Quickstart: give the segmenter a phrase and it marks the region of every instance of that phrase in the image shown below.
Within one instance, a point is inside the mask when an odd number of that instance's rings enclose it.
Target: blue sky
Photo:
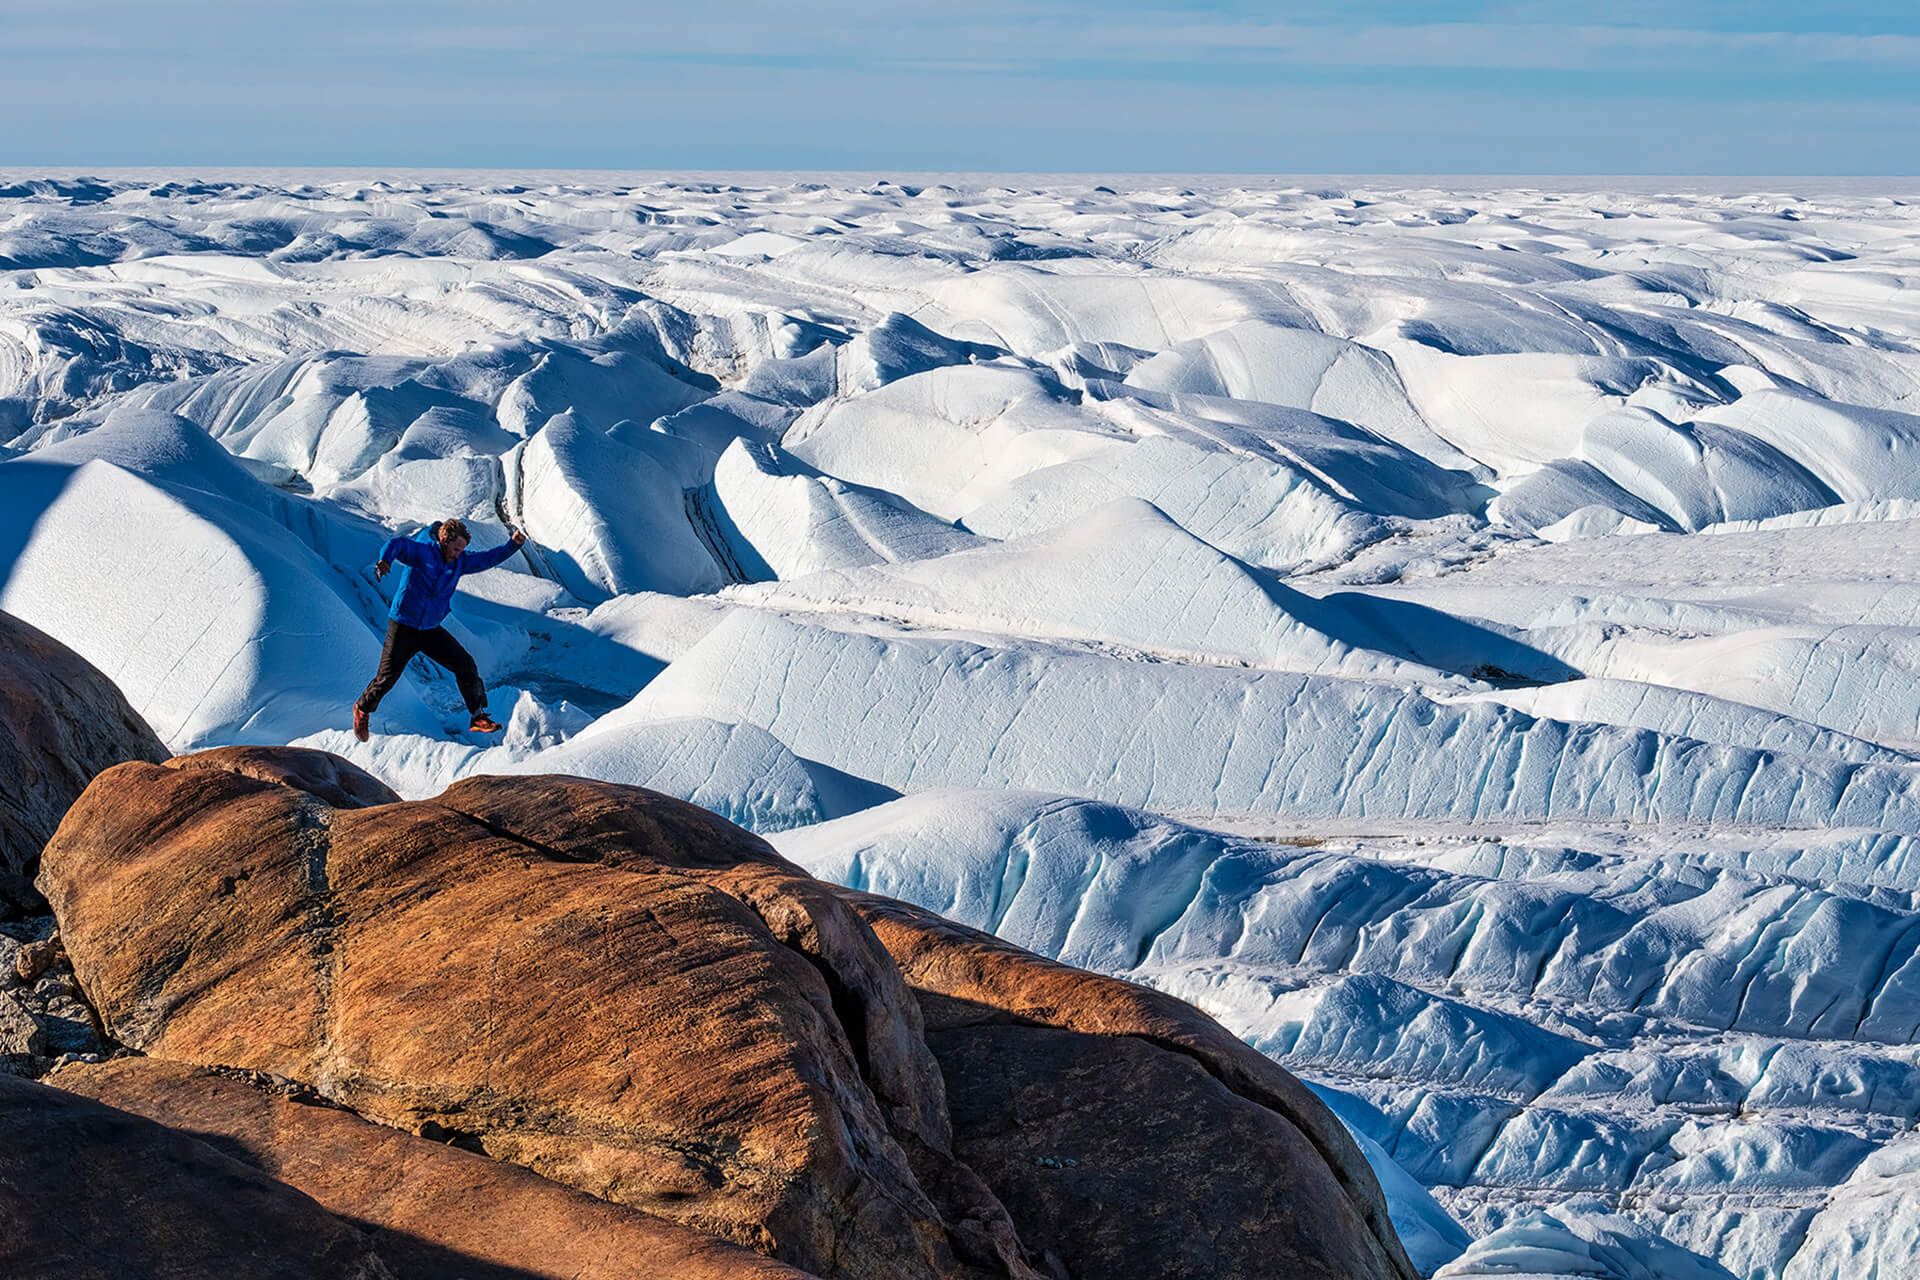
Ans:
[[[914,171],[1364,173],[1920,174],[1920,3],[1867,0],[1825,6],[1629,0],[1602,5],[1389,3],[1184,5],[1076,0],[934,4],[869,0],[734,0],[726,5],[580,0],[251,0],[0,0],[0,166],[295,165]]]

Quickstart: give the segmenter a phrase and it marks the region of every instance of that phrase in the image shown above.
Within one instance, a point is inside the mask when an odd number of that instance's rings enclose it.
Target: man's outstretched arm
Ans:
[[[510,538],[508,542],[482,552],[468,552],[466,572],[477,572],[497,566],[512,556],[528,540],[523,532],[516,528],[510,531]]]

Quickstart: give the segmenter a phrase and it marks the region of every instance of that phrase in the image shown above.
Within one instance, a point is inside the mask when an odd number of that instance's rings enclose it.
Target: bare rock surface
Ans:
[[[355,809],[398,802],[402,798],[376,777],[341,757],[322,751],[297,747],[229,746],[175,757],[165,763],[177,768],[223,770],[264,781],[281,783],[316,797],[335,809]]]
[[[162,1060],[283,1076],[372,1121],[449,1141],[573,1189],[737,1243],[821,1277],[1410,1276],[1369,1171],[1335,1120],[1298,1082],[1182,1003],[1051,963],[911,909],[816,882],[755,837],[698,808],[635,788],[562,777],[468,778],[431,801],[339,808],[340,775],[310,761],[253,753],[240,773],[206,757],[112,768],[77,802],[44,855],[39,885],[54,905],[75,973],[114,1039]]]
[[[13,993],[0,991],[0,1070],[17,1070],[27,1065],[30,1059],[43,1056],[46,1050],[46,1039],[44,1031],[21,1004]]]
[[[369,1118],[416,1131],[428,1125],[581,1191],[660,1214],[827,1276],[1026,1275],[1020,1259],[955,1258],[979,1233],[952,1240],[894,1133],[942,1115],[936,1066],[906,1019],[918,1012],[885,951],[833,895],[745,834],[690,806],[633,789],[562,779],[482,779],[458,785],[437,801],[341,811],[287,785],[216,769],[127,764],[109,772],[82,799],[48,849],[40,883],[54,901],[77,972],[116,1040],[162,1058],[259,1070],[301,1081]],[[781,941],[762,911],[797,938],[837,909],[847,940],[863,944],[869,973],[834,971]],[[860,1010],[857,992],[865,980],[891,982],[889,1009]],[[594,851],[542,839],[578,827],[618,866],[593,862]],[[767,903],[758,909],[705,878],[732,877]],[[862,1076],[862,1059],[873,1062],[888,1108]],[[913,1049],[915,1075],[889,1058]],[[856,1053],[836,1006],[863,1042]]]
[[[107,677],[68,647],[10,614],[0,613],[0,780],[0,907],[0,919],[44,910],[30,884],[43,845],[52,836],[66,809],[102,768],[127,760],[163,761],[170,753]]]
[[[12,1280],[198,1280],[211,1276],[243,1276],[260,1280],[392,1280],[393,1273],[382,1263],[367,1238],[305,1196],[178,1130],[58,1089],[0,1074],[0,1274]]]
[[[1000,1194],[1026,1241],[1044,1240],[1073,1276],[1281,1274],[1304,1278],[1415,1274],[1389,1222],[1386,1203],[1363,1156],[1339,1122],[1296,1078],[1191,1006],[1161,992],[1065,966],[900,901],[843,890],[901,965],[925,1008],[927,1035],[948,1080],[955,1148]]]
[[[309,1196],[334,1215],[360,1224],[395,1275],[410,1280],[625,1280],[640,1276],[695,1280],[806,1280],[808,1274],[693,1230],[562,1187],[517,1166],[375,1124],[267,1078],[126,1056],[103,1065],[63,1067],[48,1083],[195,1134],[210,1145]]]

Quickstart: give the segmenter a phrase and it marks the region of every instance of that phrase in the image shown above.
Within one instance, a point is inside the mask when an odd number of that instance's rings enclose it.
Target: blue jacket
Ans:
[[[435,524],[410,537],[394,537],[385,544],[379,559],[401,567],[388,617],[404,625],[424,630],[438,627],[448,615],[457,581],[465,574],[479,572],[504,562],[520,548],[510,541],[486,551],[463,551],[452,564],[446,563],[434,535]]]

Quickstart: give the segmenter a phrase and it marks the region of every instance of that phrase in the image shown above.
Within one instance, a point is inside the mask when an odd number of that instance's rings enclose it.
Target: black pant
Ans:
[[[417,654],[422,654],[450,671],[455,677],[469,712],[476,714],[486,708],[486,690],[473,659],[452,635],[441,627],[425,630],[407,626],[390,619],[377,672],[355,705],[370,715],[400,678],[408,662]]]

